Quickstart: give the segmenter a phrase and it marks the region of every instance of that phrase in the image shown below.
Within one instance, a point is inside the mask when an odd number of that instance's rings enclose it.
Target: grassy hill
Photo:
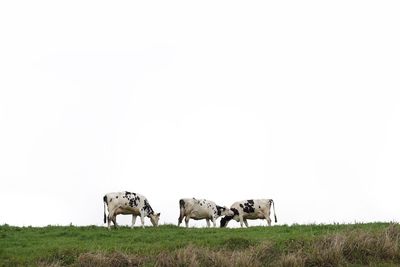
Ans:
[[[125,227],[109,230],[102,227],[49,226],[41,228],[31,227],[15,227],[6,225],[0,226],[0,266],[158,266],[360,266],[367,265],[396,266],[400,265],[400,226],[396,224],[382,223],[368,223],[370,224],[328,225],[303,225],[243,228],[237,229],[191,228],[187,229],[169,225],[157,227],[137,228],[132,229]]]

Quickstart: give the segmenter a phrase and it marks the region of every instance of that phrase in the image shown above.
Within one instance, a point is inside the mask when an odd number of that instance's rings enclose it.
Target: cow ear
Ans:
[[[158,213],[157,216],[160,216],[161,213]]]

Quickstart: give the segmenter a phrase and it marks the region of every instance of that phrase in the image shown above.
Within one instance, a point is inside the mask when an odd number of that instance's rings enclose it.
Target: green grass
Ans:
[[[28,227],[15,227],[6,225],[0,226],[0,266],[35,266],[39,265],[66,266],[91,266],[99,257],[103,260],[114,256],[118,258],[127,257],[126,262],[119,266],[129,266],[130,257],[140,257],[140,264],[167,266],[173,262],[181,262],[181,266],[190,265],[192,259],[187,255],[196,254],[196,264],[201,265],[212,265],[215,260],[224,261],[221,255],[227,256],[231,260],[238,255],[247,251],[254,254],[239,255],[243,257],[249,255],[254,258],[262,265],[275,265],[290,266],[291,254],[297,260],[305,259],[304,265],[318,266],[318,262],[313,262],[314,256],[317,260],[319,251],[315,248],[315,244],[323,249],[326,243],[329,248],[332,240],[328,238],[340,236],[348,246],[343,245],[339,250],[343,255],[341,259],[336,259],[339,263],[360,265],[380,262],[389,264],[400,263],[400,253],[399,244],[400,228],[396,225],[385,223],[368,223],[370,224],[304,225],[238,228],[180,228],[170,225],[164,225],[159,227],[133,228],[123,227],[110,230],[104,227],[90,226],[86,227],[66,226]],[[393,232],[394,241],[390,238],[390,246],[397,246],[392,254],[381,257],[367,251],[370,247],[360,251],[356,245],[354,249],[350,241],[364,235],[373,240],[383,240],[381,245],[385,247],[385,235],[389,230]],[[212,256],[206,255],[218,252],[223,254],[213,254],[215,258],[211,263],[205,261]],[[354,259],[345,253],[352,254],[361,254]],[[377,241],[369,246],[381,246]]]

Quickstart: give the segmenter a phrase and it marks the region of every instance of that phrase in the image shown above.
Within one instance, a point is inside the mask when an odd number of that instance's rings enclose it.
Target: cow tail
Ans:
[[[107,202],[107,198],[106,194],[103,198],[104,206],[104,223],[106,223],[106,206]]]
[[[277,216],[276,215],[274,202],[271,198],[271,202],[273,206],[274,213],[275,223],[277,223]]]
[[[178,219],[178,224],[182,223],[182,222],[184,215],[184,209],[185,203],[183,199],[180,199],[179,203],[180,209],[180,215]]]

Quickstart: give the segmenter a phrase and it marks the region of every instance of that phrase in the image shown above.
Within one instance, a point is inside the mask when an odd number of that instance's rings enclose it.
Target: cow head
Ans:
[[[234,214],[234,212],[230,209],[228,207],[224,206],[223,208],[222,206],[221,215],[222,216],[233,216]]]
[[[229,221],[233,219],[235,216],[239,215],[239,213],[237,209],[233,208],[229,209],[226,210],[227,214],[221,219],[220,224],[221,229],[222,227],[226,227]]]
[[[216,205],[218,206],[216,206],[218,218],[220,216],[232,216],[234,215],[233,211],[231,211],[228,207],[224,206],[224,207]]]
[[[232,210],[226,206],[224,206],[225,211],[224,211],[223,215],[228,216],[232,216],[236,214],[232,211],[234,210]]]
[[[153,225],[154,226],[158,226],[159,219],[160,217],[160,213],[153,213],[149,215],[150,220]]]

